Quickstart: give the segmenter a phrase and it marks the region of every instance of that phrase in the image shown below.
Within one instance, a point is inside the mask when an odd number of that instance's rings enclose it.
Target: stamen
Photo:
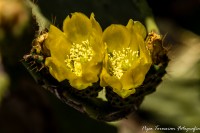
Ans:
[[[122,51],[117,51],[113,50],[113,52],[108,54],[109,61],[110,67],[109,65],[109,70],[110,74],[114,76],[119,79],[121,78],[124,73],[125,72],[130,68],[136,59],[137,58],[139,57],[139,51],[133,51],[132,49],[128,48],[123,48]]]
[[[88,40],[84,41],[83,40],[80,44],[78,43],[73,43],[71,49],[70,48],[70,53],[65,60],[66,65],[68,69],[72,71],[77,76],[82,76],[82,63],[88,62],[91,61],[94,54],[94,52]]]

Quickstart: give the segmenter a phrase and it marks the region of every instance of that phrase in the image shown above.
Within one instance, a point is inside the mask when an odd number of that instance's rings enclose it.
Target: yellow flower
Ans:
[[[104,52],[105,48],[102,42],[102,30],[99,24],[95,19],[93,14],[91,14],[90,18],[81,13],[73,13],[71,17],[69,16],[64,20],[63,27],[63,32],[51,24],[48,36],[49,37],[45,40],[44,44],[50,52],[51,56],[46,58],[45,64],[49,69],[50,74],[56,79],[60,82],[66,79],[68,80],[71,86],[79,90],[85,89],[86,88],[99,80],[99,76],[102,68],[102,63],[104,56]]]
[[[113,88],[113,91],[123,98],[127,97],[135,92],[135,88],[139,86],[144,82],[145,76],[149,69],[152,63],[151,57],[144,40],[146,36],[146,30],[144,26],[139,22],[137,21],[129,20],[127,26],[120,25],[114,24],[105,29],[103,33],[103,41],[107,46],[107,53],[104,60],[104,66],[100,77],[101,79],[101,83],[100,81],[101,86],[109,86]]]

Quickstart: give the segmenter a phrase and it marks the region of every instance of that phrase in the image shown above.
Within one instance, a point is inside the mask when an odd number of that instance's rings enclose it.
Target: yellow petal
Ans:
[[[63,63],[58,60],[56,59],[58,58],[48,57],[47,57],[45,61],[45,64],[49,69],[50,74],[56,79],[60,82],[64,80],[65,79],[72,79],[76,78],[75,74],[74,74],[67,69]]]
[[[108,71],[104,68],[103,67],[100,78],[101,80],[100,79],[100,84],[102,87],[109,86],[118,90],[120,90],[122,88],[122,84],[120,83],[119,79],[115,78],[114,76],[110,76],[107,72]]]
[[[133,51],[139,51],[139,45],[137,45],[143,41],[144,40],[138,39],[138,35],[134,32],[131,31],[131,40],[129,46]]]
[[[46,48],[50,50],[51,56],[57,58],[57,60],[60,60],[60,62],[64,62],[64,61],[69,53],[71,47],[71,43],[67,40],[66,36],[64,35],[62,31],[61,31],[57,28],[55,26],[51,25],[50,28],[48,35],[48,37],[45,41],[44,44],[46,47]]]
[[[87,82],[93,82],[93,83],[98,81],[99,77],[98,79],[101,70],[102,68],[102,64],[101,62],[97,63],[92,63],[91,61],[87,63],[84,63],[82,66],[82,67],[84,71],[83,72],[83,76],[82,74],[83,79]]]
[[[128,69],[123,75],[120,80],[121,83],[122,81],[123,89],[128,90],[132,88],[136,88],[137,87],[139,83],[135,81],[138,81],[134,79],[137,77],[133,76],[134,74],[138,72],[138,68],[140,67],[139,61],[137,59],[132,66],[130,66],[132,67]]]
[[[92,36],[90,37],[90,41],[92,48],[94,52],[93,60],[96,62],[102,62],[102,61],[104,57],[104,55],[106,51],[105,44],[104,45],[101,39],[101,36],[102,34],[98,36]]]
[[[73,13],[71,17],[71,19],[69,15],[64,21],[63,26],[63,30],[66,35],[70,40],[71,41],[75,43],[79,43],[84,40],[87,40],[90,33],[92,29],[92,25],[90,19],[85,15],[81,13],[75,12],[77,13]]]
[[[135,92],[135,88],[134,88],[127,90],[121,89],[117,89],[113,88],[113,91],[119,95],[120,97],[125,98],[126,98],[132,94],[136,93]]]
[[[122,84],[122,89],[120,90],[118,90],[118,95],[119,95],[123,98],[125,98],[129,96],[134,93],[135,93],[135,88],[139,87],[143,82],[145,78],[146,74],[148,71],[150,67],[150,64],[142,64],[137,61],[133,65],[129,70],[125,72],[120,80],[120,81]]]
[[[143,39],[145,39],[146,35],[147,34],[146,29],[143,24],[138,21],[134,21],[131,19],[130,19],[126,27],[133,32],[134,32],[142,36]]]
[[[102,30],[100,25],[99,24],[95,19],[94,17],[94,13],[91,13],[90,19],[92,26],[92,27],[97,33],[98,34],[102,34]]]
[[[123,49],[121,48],[125,48],[129,46],[131,37],[130,34],[130,33],[125,26],[121,25],[113,25],[115,24],[112,25],[105,29],[105,31],[103,33],[103,42],[105,42],[106,43],[108,48],[108,52],[110,52],[114,50],[118,51],[121,50]]]
[[[73,80],[69,80],[70,85],[75,88],[79,90],[81,90],[85,89],[90,86],[92,86],[92,82],[85,82],[83,78],[77,78]]]
[[[149,51],[150,50],[148,50],[145,42],[143,41],[142,40],[140,44],[139,42],[140,56],[141,60],[142,58],[141,62],[143,62],[145,64],[150,64],[151,66],[152,62],[151,56]],[[138,38],[138,39],[142,39],[139,35]]]
[[[143,82],[148,71],[150,67],[150,65],[145,65],[138,67],[133,71],[136,71],[132,73],[133,79],[134,84],[135,82],[135,88],[140,86],[140,84],[141,86]]]
[[[130,19],[126,27],[131,31],[131,36],[132,40],[131,41],[130,46],[132,50],[136,50],[138,48],[140,54],[140,58],[144,58],[143,62],[144,60],[147,64],[147,62],[151,64],[152,61],[151,60],[150,52],[148,50],[146,45],[144,41],[144,39],[146,36],[146,30],[144,26],[138,21],[134,21],[131,19]]]
[[[138,21],[134,21],[131,19],[130,19],[126,27],[128,27],[126,28],[130,31],[131,35],[131,39],[130,46],[132,50],[137,51],[139,49],[139,45],[141,45],[141,42],[143,46],[144,39],[146,36],[146,30],[144,26]]]

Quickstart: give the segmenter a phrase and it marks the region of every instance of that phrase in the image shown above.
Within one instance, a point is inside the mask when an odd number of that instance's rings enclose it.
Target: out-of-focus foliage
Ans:
[[[9,78],[7,74],[4,72],[2,66],[3,68],[2,63],[0,58],[0,103],[1,105],[1,100],[5,97],[6,93],[8,93],[9,82],[10,84],[9,79]]]
[[[27,26],[29,21],[30,21],[30,17],[29,16],[30,12],[28,11],[28,7],[26,6],[24,1],[20,0],[0,0],[0,37],[1,41],[5,36],[6,38],[8,33],[14,35],[12,36],[19,37],[22,33],[23,35],[24,30]]]
[[[169,56],[171,57],[171,61],[167,69],[167,74],[164,78],[164,82],[157,88],[157,92],[147,97],[142,106],[142,109],[147,110],[153,114],[151,115],[155,118],[154,120],[160,122],[164,124],[173,125],[175,126],[182,125],[189,127],[200,126],[200,123],[198,118],[200,114],[200,73],[200,68],[199,64],[200,58],[200,37],[192,32],[179,28],[177,28],[172,25],[172,27],[167,29],[172,37],[176,42],[178,46],[172,46]],[[174,119],[174,121],[170,120]]]

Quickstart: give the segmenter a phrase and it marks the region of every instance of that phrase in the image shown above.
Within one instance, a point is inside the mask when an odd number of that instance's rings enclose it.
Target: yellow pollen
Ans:
[[[136,59],[137,58],[139,57],[139,51],[133,51],[132,49],[128,48],[123,48],[122,51],[117,51],[113,50],[113,52],[108,54],[109,64],[109,70],[110,74],[116,77],[116,78],[120,79],[124,73],[125,72],[130,68]]]
[[[88,62],[91,61],[93,56],[94,52],[88,40],[84,41],[83,40],[80,44],[78,43],[73,43],[71,49],[70,48],[70,53],[65,60],[66,66],[68,69],[72,71],[75,75],[80,77],[81,75],[82,77],[82,63]]]

